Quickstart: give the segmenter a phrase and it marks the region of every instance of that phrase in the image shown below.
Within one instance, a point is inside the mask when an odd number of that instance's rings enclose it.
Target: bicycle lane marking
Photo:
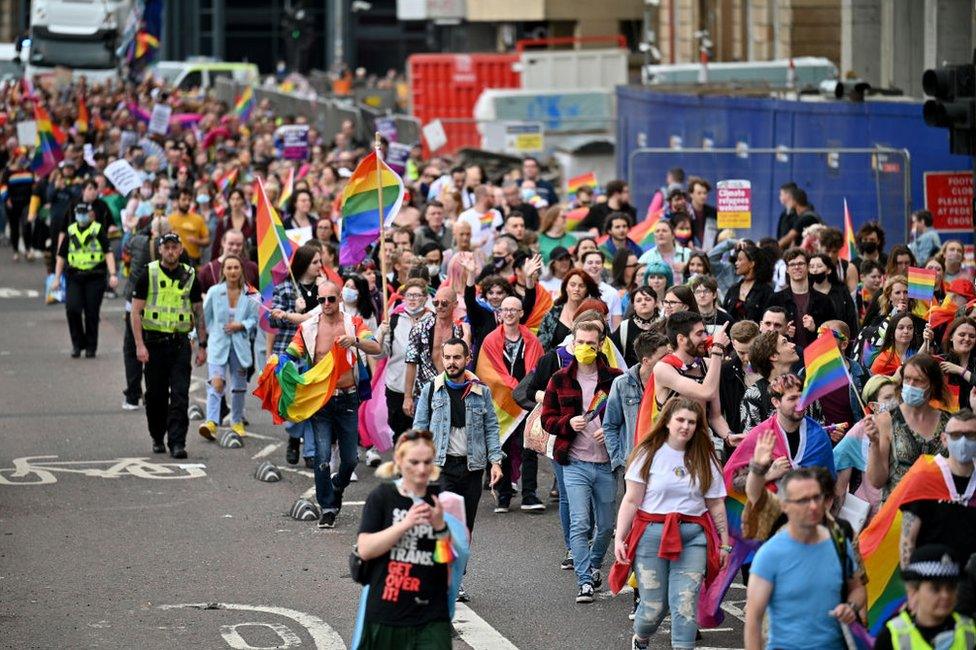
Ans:
[[[57,455],[38,455],[13,459],[13,467],[0,468],[0,485],[22,486],[31,485],[46,485],[58,483],[56,472],[81,475],[95,478],[116,479],[125,476],[156,480],[179,480],[206,477],[205,463],[153,463],[146,457],[128,457],[100,460],[59,461]]]
[[[346,650],[347,646],[339,634],[324,620],[313,615],[291,609],[280,607],[252,605],[229,603],[184,603],[182,604],[162,605],[158,607],[163,610],[184,609],[213,610],[232,610],[272,614],[289,619],[303,627],[311,637],[316,647],[322,650]],[[266,623],[241,623],[237,626],[222,626],[221,635],[226,643],[233,648],[245,648],[250,647],[238,641],[240,637],[235,628],[241,625],[267,625]],[[291,642],[291,637],[281,637]]]

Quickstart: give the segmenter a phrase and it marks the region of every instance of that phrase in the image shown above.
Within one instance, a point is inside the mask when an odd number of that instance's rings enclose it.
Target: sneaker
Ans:
[[[588,583],[585,583],[579,587],[579,590],[575,600],[579,604],[592,603],[594,600],[594,590],[592,585]]]
[[[138,403],[134,404],[129,403],[124,397],[122,404],[122,409],[126,411],[131,411],[138,410],[142,407]]]
[[[350,477],[350,481],[351,483],[358,482],[358,477],[355,471],[353,471]]]
[[[549,498],[551,503],[558,503],[560,495],[559,494],[558,488],[555,487],[549,491]]]
[[[631,646],[632,650],[646,650],[649,646],[649,638],[642,641],[640,641],[636,634],[632,636],[632,642]]]
[[[305,456],[304,461],[305,467],[309,469],[314,469],[315,465],[315,456]]]
[[[299,438],[289,438],[288,445],[286,452],[286,462],[290,465],[295,465],[298,463],[301,441]]]
[[[470,598],[465,589],[463,583],[462,583],[459,588],[456,601],[462,603],[466,603],[470,601]]]
[[[166,445],[162,442],[158,442],[154,441],[152,447],[153,453],[160,454],[166,453]]]
[[[599,590],[602,585],[602,573],[600,569],[591,569],[591,578],[594,590]]]
[[[371,448],[366,451],[365,458],[366,465],[370,467],[377,467],[382,463],[382,458],[379,453],[375,451],[375,449]]]
[[[81,354],[81,349],[79,348],[73,348],[70,354],[71,358],[80,358]]]
[[[96,350],[89,349],[85,351],[85,358],[95,358],[96,356]]]
[[[170,456],[175,459],[187,459],[187,453],[185,447],[182,445],[176,445],[171,448],[170,452]]]
[[[633,608],[631,612],[628,617],[631,621],[635,620],[637,611],[640,603],[640,599],[638,591],[635,589],[633,592]]]
[[[198,430],[200,435],[205,438],[209,440],[214,440],[217,429],[217,425],[215,422],[208,420],[201,424]]]
[[[335,527],[336,517],[337,513],[329,511],[323,512],[319,520],[318,525],[318,529],[331,529]]]
[[[238,422],[231,425],[231,430],[240,437],[244,438],[247,434],[245,430],[244,423],[242,422]]]
[[[510,509],[510,497],[504,496],[498,496],[496,499],[496,505],[493,512],[497,514],[502,513],[508,513]]]
[[[574,561],[571,550],[567,550],[565,558],[561,561],[560,568],[562,570],[574,570]]]
[[[545,511],[546,507],[536,495],[534,493],[523,496],[520,508],[522,511],[526,511],[540,513]]]

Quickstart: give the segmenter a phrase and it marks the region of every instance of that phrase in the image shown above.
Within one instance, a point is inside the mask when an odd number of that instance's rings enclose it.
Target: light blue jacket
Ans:
[[[481,382],[469,371],[467,377],[472,383],[464,399],[465,409],[465,426],[467,437],[467,466],[470,472],[485,469],[488,462],[495,463],[503,459],[500,443],[500,426],[494,409],[490,388]],[[425,385],[415,403],[414,428],[420,430],[428,429],[433,433],[436,450],[435,463],[442,467],[446,461],[451,426],[451,411],[450,398],[445,383],[445,373],[441,373]]]
[[[602,423],[608,452],[613,469],[624,466],[629,455],[633,448],[634,433],[636,429],[638,412],[643,393],[639,375],[640,364],[636,364],[623,374],[614,379],[608,398]]]
[[[204,300],[204,317],[208,333],[207,360],[209,364],[224,365],[228,363],[229,354],[232,345],[237,359],[242,367],[250,367],[253,363],[250,337],[257,325],[259,315],[256,303],[245,296],[242,292],[238,299],[236,309],[232,312],[228,300],[226,283],[222,282],[210,288]],[[223,328],[231,320],[237,321],[246,327],[244,331],[227,334]]]

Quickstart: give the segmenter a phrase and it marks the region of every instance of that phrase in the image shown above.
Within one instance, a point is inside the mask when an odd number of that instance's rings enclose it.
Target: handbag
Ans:
[[[541,416],[542,404],[537,404],[528,415],[525,420],[524,437],[524,446],[548,457],[553,458],[554,437],[543,429],[541,423]]]
[[[370,581],[370,572],[371,566],[370,562],[365,560],[359,555],[357,547],[354,546],[349,558],[349,563],[350,575],[354,582],[364,586],[368,585]]]

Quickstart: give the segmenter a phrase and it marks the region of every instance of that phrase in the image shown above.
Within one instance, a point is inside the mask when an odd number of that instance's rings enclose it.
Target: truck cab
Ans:
[[[34,0],[31,10],[30,46],[26,58],[26,73],[31,76],[49,73],[59,66],[71,69],[74,76],[85,76],[94,81],[117,77],[119,67],[119,58],[116,52],[119,45],[119,36],[132,5],[132,0]]]

